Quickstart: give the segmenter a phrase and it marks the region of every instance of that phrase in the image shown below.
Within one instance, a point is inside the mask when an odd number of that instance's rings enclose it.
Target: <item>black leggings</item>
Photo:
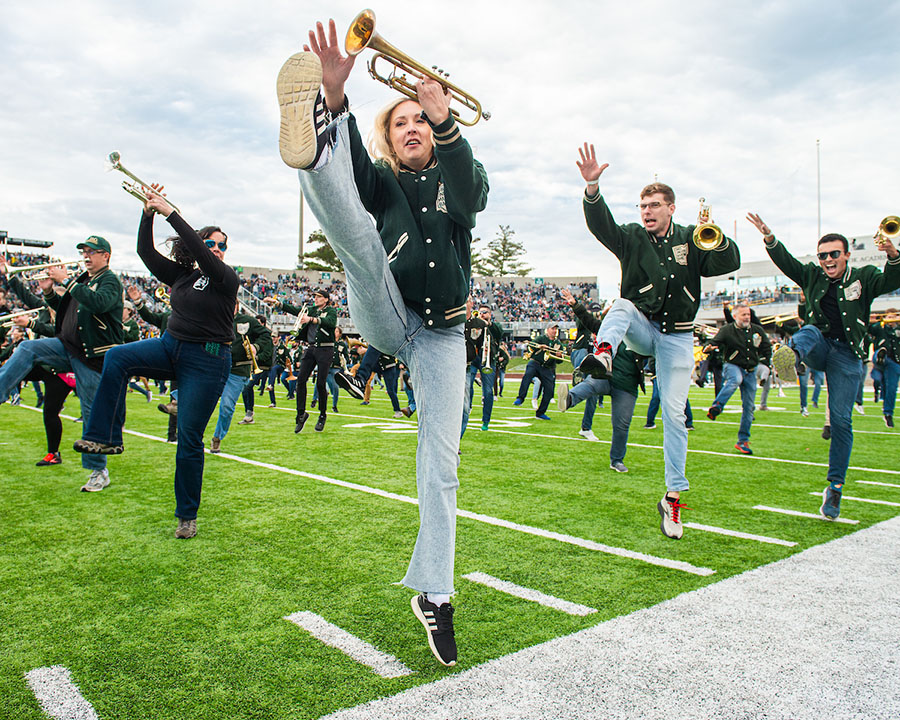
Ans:
[[[67,397],[71,391],[71,387],[57,375],[37,365],[25,378],[27,380],[40,381],[44,383],[44,403],[42,407],[43,419],[47,441],[48,453],[55,453],[59,451],[62,434],[62,424],[59,415]]]

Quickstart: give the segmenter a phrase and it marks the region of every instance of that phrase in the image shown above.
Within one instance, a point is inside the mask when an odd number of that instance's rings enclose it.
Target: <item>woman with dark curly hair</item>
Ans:
[[[91,417],[82,439],[75,443],[75,450],[86,453],[117,454],[123,452],[122,429],[125,419],[125,400],[128,377],[136,375],[177,381],[179,398],[175,485],[177,527],[175,538],[190,538],[196,536],[196,518],[200,500],[204,459],[203,433],[225,385],[231,366],[231,345],[233,338],[233,315],[239,281],[235,271],[223,261],[228,239],[219,227],[207,226],[196,233],[159,193],[160,187],[154,186],[145,205],[138,234],[137,252],[152,274],[170,288],[171,313],[164,335],[112,348],[107,354]],[[152,228],[154,213],[162,214],[178,234],[171,241],[170,260],[154,248]]]

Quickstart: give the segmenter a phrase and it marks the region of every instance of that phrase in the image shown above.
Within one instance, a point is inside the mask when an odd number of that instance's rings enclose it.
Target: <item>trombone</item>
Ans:
[[[145,204],[150,198],[147,188],[152,188],[150,184],[143,181],[131,172],[121,164],[120,153],[115,151],[109,154],[108,159],[112,169],[118,170],[130,178],[134,182],[122,181],[122,188]],[[166,197],[166,200],[176,212],[181,213],[180,209]]]
[[[885,246],[888,241],[900,235],[900,216],[894,215],[889,215],[882,220],[874,236],[873,236],[880,250]]]
[[[18,317],[22,317],[40,312],[42,308],[28,309],[30,310],[19,311],[3,315],[0,315],[0,327],[5,328],[11,328],[17,325],[13,320]]]
[[[365,9],[356,16],[348,29],[345,39],[345,52],[350,56],[355,56],[367,48],[374,50],[375,54],[367,64],[368,72],[372,78],[385,84],[413,100],[417,100],[417,92],[414,81],[407,79],[407,74],[419,79],[430,78],[439,83],[451,96],[451,101],[455,101],[474,114],[474,119],[463,119],[455,107],[449,110],[460,124],[473,127],[480,119],[489,120],[491,113],[483,111],[480,101],[447,80],[450,75],[435,66],[430,70],[393,46],[375,31],[375,13],[370,9]],[[376,69],[376,64],[380,59],[393,66],[388,75],[379,74]]]
[[[705,202],[705,198],[701,197],[699,201],[701,205],[699,216],[699,224],[695,227],[692,238],[695,245],[702,250],[715,250],[721,245],[724,235],[720,228],[710,221],[710,206]]]

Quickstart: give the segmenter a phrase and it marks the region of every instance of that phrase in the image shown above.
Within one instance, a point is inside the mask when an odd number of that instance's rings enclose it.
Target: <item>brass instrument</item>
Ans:
[[[544,351],[545,359],[551,359],[560,361],[564,361],[563,348],[552,348],[544,344],[540,344],[529,340],[526,344],[529,351],[533,355],[539,351]]]
[[[169,305],[171,304],[170,297],[170,293],[164,285],[159,285],[154,292],[154,297],[159,301]]]
[[[759,319],[759,324],[764,325],[773,324],[777,326],[785,323],[791,320],[799,320],[799,316],[796,312],[787,314],[764,316]]]
[[[234,326],[242,338],[242,345],[246,355],[251,364],[251,373],[254,375],[260,372],[260,367],[256,359],[253,346],[249,338],[246,333],[248,332],[250,325],[249,323],[238,323]]]
[[[458,111],[452,107],[450,111],[459,123],[468,126],[473,126],[481,119],[490,120],[490,113],[483,111],[480,102],[472,96],[447,80],[449,75],[435,66],[430,70],[397,49],[375,31],[375,13],[370,9],[365,9],[358,14],[349,27],[345,40],[345,53],[354,57],[368,47],[376,52],[367,65],[370,76],[374,79],[385,84],[404,95],[414,100],[418,97],[414,82],[406,78],[407,74],[419,79],[430,78],[439,83],[451,96],[451,102],[455,101],[474,114],[474,120],[463,119]],[[393,67],[387,76],[379,74],[374,67],[379,60],[383,60]]]
[[[874,236],[873,236],[880,250],[885,245],[887,241],[892,239],[900,235],[900,216],[894,215],[889,215],[882,220]]]
[[[28,266],[16,266],[6,265],[6,272],[7,276],[23,273],[30,273],[47,269],[53,267],[61,266],[67,268],[69,275],[83,272],[84,268],[84,262],[80,259],[74,259],[72,260],[63,260],[52,262]],[[49,277],[45,272],[41,273],[40,272],[29,277],[30,280],[48,279]]]
[[[17,326],[13,319],[17,317],[21,317],[41,312],[41,308],[28,309],[30,310],[19,311],[3,315],[0,315],[0,327],[7,328],[11,328]]]
[[[482,345],[481,364],[481,372],[492,372],[491,361],[491,355],[492,337],[489,331],[490,326],[488,325],[483,329],[484,336]]]
[[[115,151],[109,154],[108,159],[112,169],[118,170],[133,180],[133,182],[123,181],[121,186],[124,190],[144,203],[148,201],[150,197],[148,191],[152,185],[143,181],[124,167],[121,163],[119,153]],[[177,212],[181,212],[177,206],[166,198],[166,200],[173,209]]]
[[[705,198],[701,197],[699,201],[701,205],[698,219],[699,223],[695,228],[692,239],[695,245],[702,250],[713,250],[719,247],[723,241],[724,235],[720,228],[716,225],[710,222],[710,206],[705,202]]]

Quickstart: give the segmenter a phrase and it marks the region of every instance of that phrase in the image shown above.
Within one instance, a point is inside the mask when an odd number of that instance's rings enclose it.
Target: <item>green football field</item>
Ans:
[[[661,535],[656,504],[664,492],[661,420],[655,430],[642,429],[649,395],[638,399],[624,475],[609,470],[609,399],[594,421],[599,443],[579,439],[580,407],[561,415],[551,404],[551,422],[536,420],[530,404],[512,407],[518,381],[511,379],[495,407],[490,432],[480,431],[480,390],[462,446],[458,507],[456,627],[461,662],[451,670],[436,664],[408,604],[413,592],[400,585],[418,528],[414,466],[415,420],[395,420],[382,389],[367,407],[341,393],[340,414],[330,414],[325,432],[293,434],[294,411],[280,388],[278,409],[258,397],[255,425],[238,426],[239,410],[219,456],[208,455],[196,539],[176,542],[172,482],[176,447],[164,442],[167,418],[137,394],[129,395],[126,452],[109,460],[111,485],[101,493],[78,492],[87,477],[70,445],[80,434],[77,399],[64,409],[63,465],[35,468],[45,449],[43,426],[30,389],[23,394],[23,407],[0,405],[0,470],[4,489],[0,512],[0,718],[36,719],[45,717],[24,675],[40,667],[63,666],[100,719],[313,718],[431,681],[506,654],[654,604],[892,517],[900,511],[900,459],[895,432],[887,429],[868,395],[865,416],[854,414],[855,443],[840,517],[859,523],[836,523],[756,507],[817,514],[829,448],[820,435],[825,411],[801,417],[795,387],[783,399],[770,395],[768,412],[757,412],[749,458],[734,451],[739,413],[737,397],[714,423],[704,417],[713,391],[692,388],[696,429],[690,436],[685,536],[676,542]],[[284,618],[298,612],[311,612],[401,662],[411,674],[387,679]],[[462,577],[477,572],[597,611],[575,616]]]

